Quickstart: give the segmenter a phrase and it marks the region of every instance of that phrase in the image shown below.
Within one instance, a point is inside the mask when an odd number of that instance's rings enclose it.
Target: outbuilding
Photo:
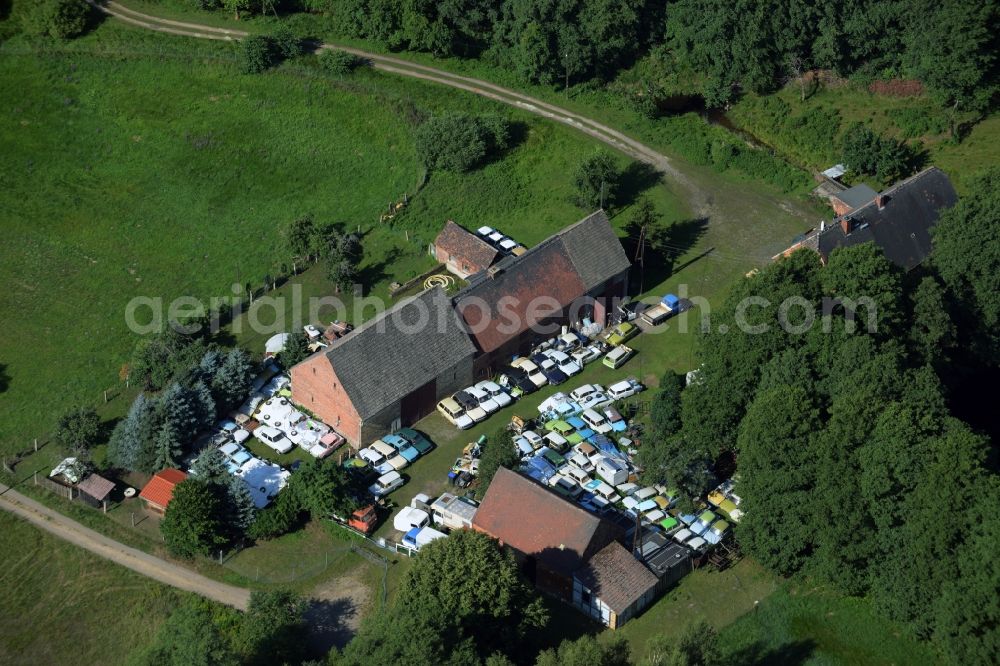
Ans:
[[[166,509],[172,498],[175,487],[187,478],[187,474],[179,469],[168,468],[156,473],[141,491],[139,497],[144,500],[147,509],[154,513],[161,515],[165,514]]]

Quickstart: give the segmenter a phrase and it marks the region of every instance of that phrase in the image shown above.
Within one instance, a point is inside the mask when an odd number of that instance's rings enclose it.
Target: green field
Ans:
[[[4,611],[0,617],[0,662],[12,666],[44,663],[59,664],[121,663],[135,648],[148,644],[160,624],[183,597],[183,593],[157,583],[66,543],[5,512],[0,512],[0,525],[4,546],[0,551],[0,604]]]
[[[280,246],[279,225],[303,213],[365,231],[362,278],[370,294],[385,296],[389,282],[411,277],[434,265],[424,250],[446,218],[472,225],[493,224],[531,244],[583,214],[570,203],[569,170],[596,145],[575,132],[525,116],[512,116],[524,129],[524,140],[504,159],[470,175],[433,174],[419,190],[424,174],[416,158],[408,124],[415,113],[497,111],[496,105],[470,95],[442,95],[434,86],[364,73],[347,81],[325,77],[310,59],[255,78],[235,73],[232,46],[152,35],[107,21],[96,33],[56,48],[38,52],[16,38],[3,44],[0,61],[0,127],[6,158],[0,170],[5,189],[0,221],[16,241],[3,244],[0,276],[9,287],[1,308],[7,330],[0,343],[0,361],[9,380],[2,399],[11,406],[0,428],[0,451],[21,451],[35,436],[44,439],[58,415],[73,403],[100,403],[103,390],[120,388],[118,374],[136,339],[124,324],[124,306],[135,296],[163,297],[165,303],[180,295],[228,297],[236,281],[260,288],[265,274],[276,274],[290,261]],[[670,220],[683,216],[683,206],[664,188],[655,188],[654,199]],[[392,223],[378,224],[379,213],[407,192],[412,205]],[[319,269],[304,280],[318,296],[332,293]],[[104,409],[109,418],[125,411],[124,398]]]

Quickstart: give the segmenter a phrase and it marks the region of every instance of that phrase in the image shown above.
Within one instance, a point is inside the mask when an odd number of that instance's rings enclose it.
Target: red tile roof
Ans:
[[[148,502],[161,507],[166,507],[171,500],[175,486],[183,481],[187,478],[187,474],[180,470],[174,469],[166,469],[155,474],[142,490],[139,496]]]
[[[452,221],[448,220],[434,242],[434,246],[453,257],[457,257],[469,264],[471,274],[487,269],[498,256],[498,250],[481,238]]]
[[[534,556],[554,571],[568,576],[578,569],[591,557],[620,535],[619,528],[595,516],[544,487],[510,470],[499,468],[473,520],[473,527],[499,540],[524,554]]]

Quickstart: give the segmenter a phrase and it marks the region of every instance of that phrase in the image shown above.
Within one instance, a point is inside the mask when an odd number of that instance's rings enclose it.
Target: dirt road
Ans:
[[[203,596],[213,600],[242,610],[246,609],[250,594],[249,590],[225,584],[206,577],[180,566],[117,542],[94,531],[0,483],[0,507],[54,535],[100,556],[167,585]]]
[[[476,94],[561,123],[590,136],[640,161],[650,165],[674,182],[684,194],[692,213],[696,216],[710,218],[714,212],[711,196],[678,169],[668,157],[608,126],[563,108],[484,80],[463,76],[401,59],[339,45],[323,43],[317,50],[335,49],[354,54],[369,61],[374,68],[399,75],[425,80]],[[113,1],[86,0],[103,12],[133,26],[164,33],[197,38],[227,41],[238,40],[250,34],[242,31],[166,19],[138,12]]]

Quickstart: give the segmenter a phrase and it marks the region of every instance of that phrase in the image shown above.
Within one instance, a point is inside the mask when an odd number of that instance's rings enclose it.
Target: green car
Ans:
[[[562,467],[566,462],[564,457],[556,452],[550,449],[548,449],[543,453],[543,457],[554,466],[557,468]]]
[[[556,432],[565,437],[574,431],[573,427],[565,421],[559,419],[550,421],[545,424],[545,429],[552,432]]]
[[[611,333],[607,339],[607,343],[613,346],[620,345],[638,335],[639,331],[637,326],[628,322],[624,322],[613,327]]]
[[[422,434],[415,430],[409,427],[398,430],[395,434],[407,440],[422,456],[431,451],[434,447],[433,443]]]

